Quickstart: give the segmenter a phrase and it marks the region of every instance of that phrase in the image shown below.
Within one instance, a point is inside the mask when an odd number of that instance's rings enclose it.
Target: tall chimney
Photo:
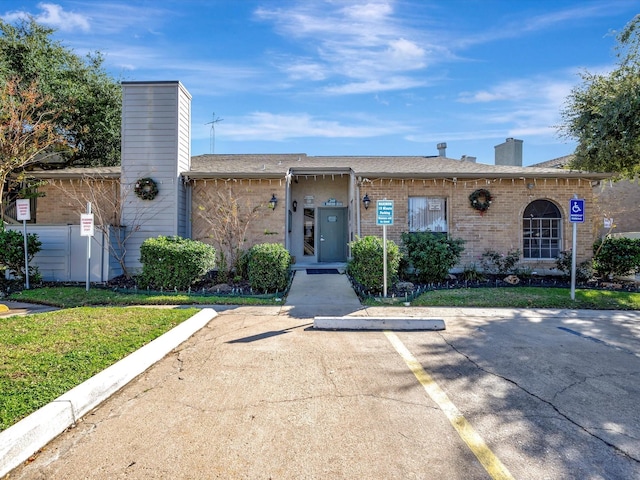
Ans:
[[[446,142],[442,142],[437,144],[438,154],[441,157],[446,157],[446,150],[447,146]]]
[[[523,141],[516,139],[510,137],[503,143],[494,147],[495,149],[495,165],[510,166],[522,166],[523,158]]]

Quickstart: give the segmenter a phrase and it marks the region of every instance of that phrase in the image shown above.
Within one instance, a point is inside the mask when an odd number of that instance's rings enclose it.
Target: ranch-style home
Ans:
[[[245,235],[244,248],[264,242],[281,242],[295,258],[296,265],[344,262],[349,258],[349,243],[359,237],[370,235],[382,236],[383,227],[377,223],[379,200],[393,200],[393,223],[387,226],[387,238],[400,244],[402,232],[439,232],[467,242],[459,267],[478,262],[480,255],[489,249],[504,253],[520,249],[524,262],[534,269],[553,270],[558,252],[572,248],[569,202],[575,195],[585,200],[585,222],[578,225],[577,250],[578,261],[590,257],[595,233],[603,219],[593,217],[593,186],[609,175],[547,168],[522,167],[522,141],[510,138],[496,148],[496,165],[476,163],[474,157],[446,158],[446,144],[438,144],[438,156],[310,156],[302,154],[191,155],[190,94],[180,82],[123,82],[122,147],[122,167],[98,168],[74,168],[33,172],[33,176],[45,180],[38,190],[45,195],[33,201],[30,232],[42,228],[63,228],[62,236],[72,237],[67,260],[52,260],[63,255],[61,240],[48,242],[46,234],[40,234],[44,249],[34,260],[46,280],[83,280],[84,249],[78,239],[77,227],[87,199],[92,199],[97,222],[114,225],[125,231],[127,268],[134,273],[139,267],[139,247],[146,238],[162,235],[178,235],[215,244],[216,208],[234,201],[239,216],[254,212]],[[105,281],[120,273],[104,246],[113,241],[106,237],[96,240],[96,257],[92,254],[92,281]]]

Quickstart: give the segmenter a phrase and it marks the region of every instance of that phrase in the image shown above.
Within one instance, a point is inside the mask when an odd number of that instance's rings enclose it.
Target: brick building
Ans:
[[[606,179],[607,175],[548,168],[522,167],[522,141],[511,139],[496,147],[496,165],[476,163],[474,157],[446,158],[446,144],[438,144],[438,156],[309,156],[305,154],[231,155],[190,155],[190,95],[179,82],[123,82],[122,167],[50,171],[33,174],[49,181],[39,190],[46,195],[36,203],[36,224],[64,224],[77,220],[84,207],[67,189],[84,189],[92,194],[103,190],[102,206],[104,220],[135,230],[127,246],[128,264],[133,270],[139,266],[139,246],[143,239],[159,235],[178,235],[215,243],[216,210],[224,203],[234,202],[239,215],[255,212],[245,235],[244,248],[263,242],[281,242],[301,264],[344,262],[349,258],[349,242],[366,235],[382,235],[382,227],[376,223],[376,201],[385,199],[394,201],[393,225],[388,226],[388,238],[399,243],[403,231],[435,231],[466,241],[460,267],[477,261],[481,254],[489,249],[504,253],[518,248],[523,254],[523,261],[535,269],[553,268],[558,252],[571,248],[571,225],[568,219],[569,200],[575,195],[585,199],[587,212],[594,210],[593,185]],[[594,237],[594,217],[586,215],[586,224],[578,229],[578,259],[589,258]],[[158,195],[152,200],[143,200],[132,193],[140,178],[151,178],[158,186]],[[470,196],[489,207],[484,211],[473,207]],[[113,199],[119,199],[119,206],[112,206]]]

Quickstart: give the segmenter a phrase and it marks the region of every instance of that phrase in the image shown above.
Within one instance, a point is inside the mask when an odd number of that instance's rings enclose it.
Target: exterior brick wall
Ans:
[[[224,202],[229,205],[231,198],[237,202],[239,214],[239,218],[245,218],[250,211],[257,208],[257,217],[250,221],[243,249],[250,249],[254,244],[267,243],[285,243],[285,185],[281,179],[242,180],[238,179],[230,181],[208,179],[195,181],[193,186],[192,205],[192,238],[211,244],[218,248],[213,231],[217,222],[214,212],[216,208]],[[278,205],[273,210],[268,207],[269,201],[274,193],[278,199]]]
[[[571,249],[572,225],[568,220],[568,204],[574,193],[586,201],[586,223],[578,225],[578,261],[591,258],[593,242],[600,234],[602,204],[596,205],[590,181],[550,178],[545,180],[505,179],[500,180],[470,179],[454,181],[450,179],[377,179],[359,186],[360,195],[368,194],[373,203],[367,211],[360,205],[360,235],[382,235],[382,227],[376,225],[376,200],[385,199],[394,200],[394,225],[387,228],[389,239],[401,245],[401,233],[408,231],[408,197],[444,197],[447,201],[447,215],[450,237],[465,239],[464,251],[459,267],[477,263],[483,253],[490,249],[503,253],[522,248],[523,238],[522,215],[528,204],[536,199],[545,199],[555,203],[562,215],[562,250]],[[224,201],[232,198],[237,200],[241,210],[241,215],[254,208],[258,209],[257,217],[250,222],[242,249],[247,249],[258,243],[285,243],[287,209],[285,204],[286,186],[283,178],[268,179],[221,179],[193,180],[192,200],[191,237],[218,246],[212,231],[215,221],[211,212]],[[42,186],[39,191],[46,195],[37,201],[36,218],[38,224],[77,224],[81,213],[85,212],[87,199],[97,199],[97,191],[106,192],[103,197],[117,198],[119,183],[115,180],[95,180],[91,182],[75,179],[53,182]],[[478,188],[487,188],[494,198],[491,207],[482,215],[469,204],[469,195]],[[555,260],[527,261],[533,269],[555,267]],[[108,213],[108,222],[117,223],[117,213],[112,204],[99,208]],[[274,210],[268,209],[268,201],[274,193],[280,202]],[[629,190],[630,198],[637,193],[637,185],[631,183]],[[614,202],[621,203],[620,196]],[[344,202],[352,208],[352,202]]]
[[[570,250],[572,241],[572,225],[568,219],[568,204],[574,193],[585,200],[586,212],[594,212],[592,189],[590,182],[582,180],[558,180],[554,179],[540,180],[504,179],[487,183],[486,179],[453,181],[440,179],[432,180],[377,180],[361,187],[361,192],[369,195],[373,205],[367,210],[361,210],[361,236],[372,235],[382,236],[382,227],[376,225],[376,215],[375,200],[384,199],[394,200],[394,225],[387,228],[388,239],[401,243],[401,233],[408,231],[408,196],[443,197],[447,199],[449,234],[451,238],[460,238],[466,241],[460,267],[478,262],[482,253],[490,249],[503,253],[518,249],[522,251],[523,235],[522,219],[523,213],[528,204],[537,199],[551,200],[559,208],[563,218],[562,227],[563,250]],[[595,237],[591,225],[592,217],[587,216],[585,224],[578,225],[577,256],[579,261],[592,256],[591,248]],[[489,190],[493,198],[492,206],[482,215],[470,206],[469,195],[479,187]],[[526,261],[533,268],[555,268],[555,260]],[[532,189],[527,188],[527,183],[534,185]]]
[[[80,223],[80,215],[86,212],[87,202],[91,201],[96,223],[119,225],[119,210],[117,206],[119,202],[119,181],[110,179],[85,180],[81,179],[67,179],[63,180],[51,180],[38,188],[38,192],[43,195],[36,200],[36,220],[38,224],[65,225]]]
[[[604,229],[603,218],[613,218],[615,227],[611,233],[640,232],[640,180],[633,182],[626,180],[622,180],[617,182],[604,181],[594,188],[595,200],[595,213],[596,221],[594,225],[594,234],[599,237],[609,232],[608,228]]]

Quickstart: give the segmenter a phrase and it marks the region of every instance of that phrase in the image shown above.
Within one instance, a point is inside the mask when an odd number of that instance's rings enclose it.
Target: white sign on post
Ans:
[[[31,220],[30,213],[30,199],[17,199],[16,202],[17,220],[22,221],[26,221]]]
[[[94,236],[94,214],[81,214],[81,236],[87,236],[91,237]]]

